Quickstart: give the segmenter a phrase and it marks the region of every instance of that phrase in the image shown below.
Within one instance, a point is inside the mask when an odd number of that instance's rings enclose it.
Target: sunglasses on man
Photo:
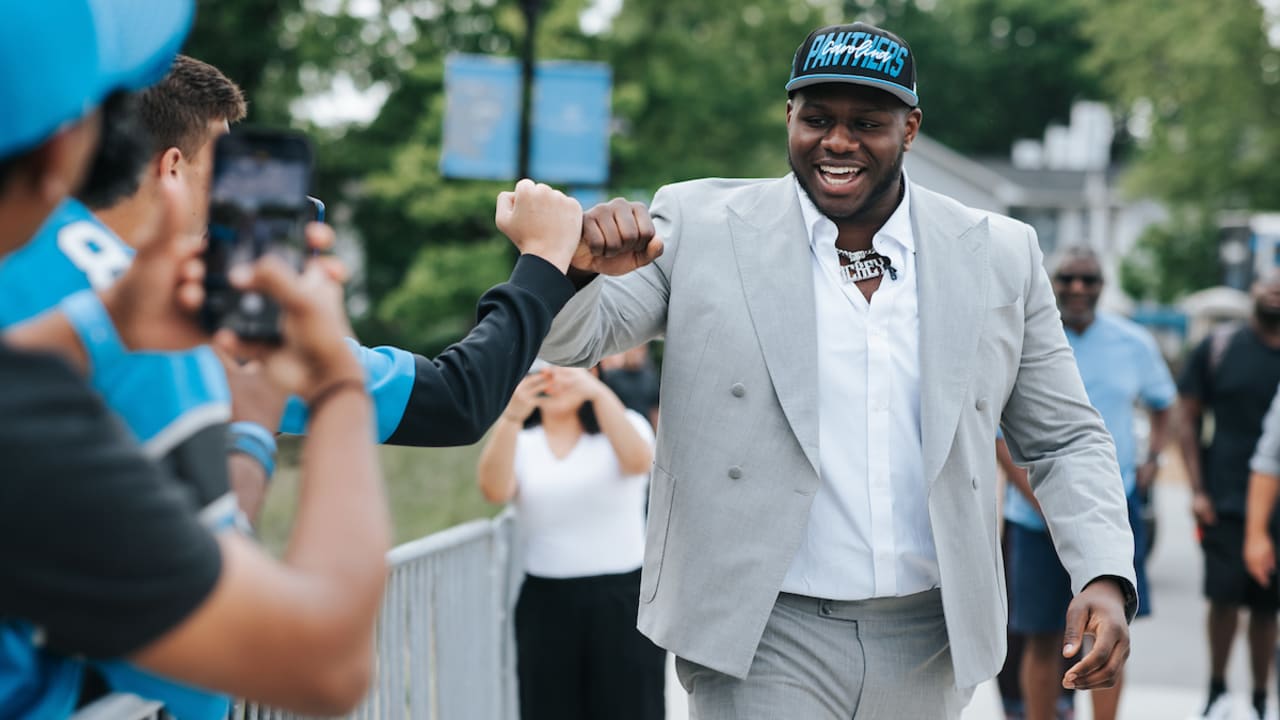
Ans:
[[[1055,281],[1065,286],[1069,286],[1078,281],[1087,287],[1091,287],[1099,285],[1102,281],[1101,276],[1096,274],[1072,274],[1060,273],[1055,275]]]

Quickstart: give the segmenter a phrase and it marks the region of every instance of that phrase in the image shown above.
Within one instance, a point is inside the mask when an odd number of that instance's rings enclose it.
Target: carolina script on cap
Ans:
[[[815,84],[841,82],[864,85],[889,92],[911,107],[918,105],[914,59],[909,46],[897,35],[867,23],[857,22],[850,24],[828,26],[812,31],[795,53],[791,76],[786,86],[788,92]]]

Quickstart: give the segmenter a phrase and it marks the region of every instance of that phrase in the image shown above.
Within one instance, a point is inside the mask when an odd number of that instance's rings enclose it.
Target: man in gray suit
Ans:
[[[1004,654],[1006,613],[996,517],[995,431],[999,424],[1018,463],[1026,466],[1073,589],[1063,652],[1078,659],[1063,682],[1084,689],[1112,684],[1128,653],[1127,621],[1135,610],[1132,538],[1112,440],[1088,401],[1066,340],[1033,230],[1020,222],[972,209],[908,182],[901,163],[920,127],[913,55],[904,40],[878,27],[857,23],[817,29],[799,46],[788,85],[787,126],[791,175],[771,180],[698,180],[660,188],[650,209],[618,199],[592,209],[585,220],[582,252],[617,253],[663,241],[666,250],[657,261],[620,277],[578,276],[580,291],[558,316],[540,355],[555,363],[579,365],[665,335],[659,437],[652,480],[639,627],[675,655],[695,718],[913,719],[957,717],[976,685],[996,674]]]

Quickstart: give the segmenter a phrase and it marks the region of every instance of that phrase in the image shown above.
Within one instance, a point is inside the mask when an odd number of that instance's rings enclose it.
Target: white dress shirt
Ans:
[[[844,281],[835,247],[838,227],[815,207],[797,181],[796,186],[810,240],[818,336],[819,453],[821,483],[813,501],[805,537],[784,579],[782,591],[828,599],[847,600],[909,595],[939,586],[939,571],[928,509],[928,486],[923,477],[920,408],[919,316],[914,234],[910,223],[910,185],[897,208],[873,239],[874,250],[890,259],[897,279],[886,273],[869,303],[855,284]]]

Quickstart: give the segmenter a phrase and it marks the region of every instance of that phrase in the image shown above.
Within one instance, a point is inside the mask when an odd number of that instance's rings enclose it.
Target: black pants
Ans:
[[[555,580],[526,575],[515,614],[521,720],[662,720],[665,713],[665,653],[636,630],[640,575],[639,570],[630,573]]]

